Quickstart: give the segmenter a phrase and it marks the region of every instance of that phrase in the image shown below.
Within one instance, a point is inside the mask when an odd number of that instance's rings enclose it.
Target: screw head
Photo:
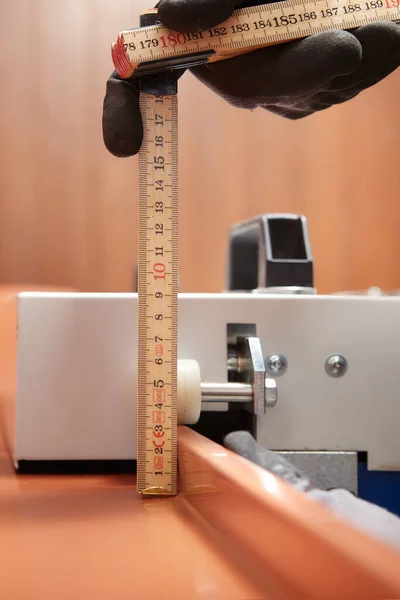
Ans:
[[[345,358],[340,355],[336,354],[329,356],[325,363],[325,369],[328,375],[332,377],[341,377],[346,373],[347,369],[347,362]]]
[[[278,354],[274,354],[269,356],[265,359],[265,366],[266,370],[270,375],[275,376],[281,376],[286,370],[288,365],[287,360],[284,355]]]

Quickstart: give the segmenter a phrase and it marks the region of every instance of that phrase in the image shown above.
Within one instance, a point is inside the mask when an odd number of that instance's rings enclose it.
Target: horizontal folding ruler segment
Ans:
[[[160,24],[123,31],[112,46],[112,58],[116,70],[122,79],[129,77],[134,73],[146,73],[168,69],[181,68],[231,58],[236,55],[263,47],[309,36],[315,33],[333,29],[350,30],[366,24],[382,21],[400,21],[400,0],[317,0],[311,1],[292,0],[240,9],[234,12],[228,20],[216,27],[191,33],[175,32]],[[157,10],[153,9],[152,13],[157,17]]]

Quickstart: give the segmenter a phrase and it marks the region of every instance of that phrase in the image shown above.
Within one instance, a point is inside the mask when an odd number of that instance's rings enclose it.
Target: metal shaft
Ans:
[[[209,383],[201,382],[201,398],[202,402],[222,402],[237,403],[252,402],[253,398],[253,388],[251,384],[239,383]]]

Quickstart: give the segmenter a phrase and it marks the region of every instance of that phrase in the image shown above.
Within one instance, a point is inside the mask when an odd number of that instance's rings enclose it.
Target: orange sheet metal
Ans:
[[[400,598],[400,554],[350,527],[325,508],[309,500],[306,496],[259,467],[186,428],[179,428],[179,460],[181,491],[192,508],[193,520],[199,522],[236,566],[238,572],[242,570],[262,591],[262,598],[281,598],[319,600]]]
[[[143,500],[137,495],[135,475],[72,476],[60,475],[23,475],[15,473],[0,431],[0,598],[6,600],[121,600],[196,599],[257,600],[261,597],[258,589],[245,574],[237,572],[221,550],[194,524],[185,498]],[[0,287],[0,422],[14,401],[15,389],[16,324],[16,292],[29,289],[44,290],[41,286]]]
[[[75,599],[117,600],[182,599],[232,600],[305,599],[358,600],[400,598],[400,556],[384,546],[353,530],[273,476],[186,428],[179,428],[180,495],[176,498],[147,500],[137,497],[135,475],[23,475],[15,473],[4,445],[0,442],[0,597],[11,600]],[[2,409],[13,398],[15,362],[15,313],[10,294],[0,296],[0,400]]]

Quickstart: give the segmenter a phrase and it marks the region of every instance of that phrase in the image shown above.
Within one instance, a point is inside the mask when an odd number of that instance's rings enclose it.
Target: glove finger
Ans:
[[[337,91],[321,93],[321,99],[326,102],[330,96],[332,99],[331,104],[337,104],[348,101],[356,97],[363,91],[377,84],[396,70],[400,65],[400,59],[397,60],[386,65],[386,69],[381,71],[378,77],[374,79],[366,78],[362,81],[356,84]]]
[[[237,3],[235,0],[161,0],[158,4],[158,15],[162,23],[167,27],[175,31],[179,31],[189,33],[209,28],[217,25],[229,18],[234,10]]]
[[[399,66],[399,62],[397,61],[394,63],[387,65],[386,71],[381,71],[379,78],[373,80],[369,79],[365,79],[362,83],[358,83],[358,85],[334,92],[323,92],[317,95],[313,99],[312,108],[314,112],[328,108],[332,106],[347,102],[353,99],[366,89],[375,85],[381,81],[385,77],[392,73]]]
[[[265,107],[261,107],[269,112],[288,119],[293,120],[298,120],[306,117],[313,114],[314,110],[310,110],[309,107],[306,109],[295,107],[289,107],[282,105],[269,105]]]
[[[262,49],[227,60],[198,67],[193,70],[194,74],[206,85],[226,99],[231,104],[245,108],[252,108],[269,103],[276,104],[283,98],[290,100],[315,92],[328,86],[333,78],[353,72],[360,64],[362,56],[361,44],[351,33],[344,31],[333,31],[320,33],[295,42],[291,42]]]
[[[315,96],[309,106],[313,113],[324,110],[336,105],[347,102],[352,99],[356,97],[360,92],[358,89],[356,90],[348,90],[342,93],[340,92],[323,92]]]
[[[311,487],[308,478],[300,471],[278,454],[266,449],[256,442],[252,435],[246,431],[235,431],[224,437],[224,446],[229,449],[293,485],[298,489],[305,491]]]
[[[125,80],[119,78],[115,71],[108,80],[106,87],[106,92],[103,104],[103,114],[102,119],[103,139],[106,147],[113,156],[124,158],[138,154],[142,142],[143,134],[143,128],[139,103],[139,80],[134,78]]]
[[[367,25],[359,28],[353,32],[354,37],[358,40],[362,47],[362,60],[358,68],[352,74],[337,77],[332,83],[331,89],[336,91],[351,88],[358,88],[360,91],[373,85],[383,79],[397,68],[400,63],[400,27],[394,23],[389,23],[383,22]]]
[[[219,25],[231,16],[234,10],[241,8],[255,6],[260,4],[259,0],[250,0],[242,2],[235,0],[160,0],[156,5],[159,17],[163,24],[173,30],[188,33],[206,29]]]

